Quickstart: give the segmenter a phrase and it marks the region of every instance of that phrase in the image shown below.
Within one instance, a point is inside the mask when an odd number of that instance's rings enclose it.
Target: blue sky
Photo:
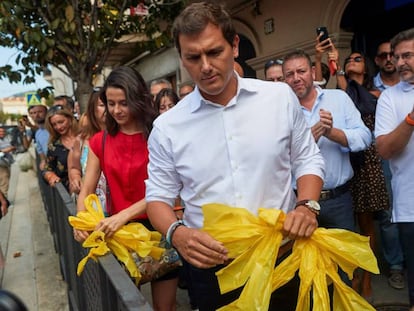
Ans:
[[[36,83],[32,84],[15,83],[11,84],[7,79],[0,79],[0,98],[11,96],[18,93],[31,91],[51,85],[42,77],[40,76],[36,78]],[[18,67],[15,63],[15,59],[19,52],[16,50],[3,47],[0,46],[0,66],[4,66],[4,65],[8,64],[14,67]]]

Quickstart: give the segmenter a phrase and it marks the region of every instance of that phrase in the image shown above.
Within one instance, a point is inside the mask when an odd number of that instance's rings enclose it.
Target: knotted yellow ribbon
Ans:
[[[105,218],[99,199],[95,194],[91,194],[84,201],[86,210],[78,212],[76,216],[69,216],[69,222],[75,229],[92,232],[82,245],[85,248],[90,248],[89,254],[78,263],[77,274],[81,274],[88,260],[92,259],[96,261],[98,256],[102,256],[111,251],[120,261],[124,263],[131,277],[138,283],[141,278],[141,274],[130,252],[135,252],[141,257],[150,256],[158,260],[166,249],[158,247],[161,238],[161,234],[155,231],[150,231],[142,223],[129,223],[117,231],[110,237],[106,237],[104,233],[100,231],[94,231],[99,222]]]
[[[372,306],[350,288],[342,282],[338,274],[338,265],[352,278],[353,271],[359,266],[368,271],[375,273],[379,273],[376,259],[369,246],[369,239],[358,234],[342,229],[329,229],[317,228],[310,238],[295,241],[291,255],[274,268],[280,244],[283,238],[281,231],[285,218],[285,214],[281,210],[260,208],[257,216],[252,215],[247,209],[231,207],[219,204],[208,204],[203,206],[204,220],[204,230],[223,243],[228,250],[228,257],[234,259],[230,264],[216,273],[221,293],[226,293],[244,285],[240,298],[219,310],[223,311],[232,310],[254,310],[263,311],[268,310],[271,293],[293,278],[297,270],[299,270],[300,286],[296,310],[310,310],[310,290],[313,289],[313,311],[330,310],[328,284],[333,283],[334,287],[333,309],[343,311],[366,310],[375,310]]]

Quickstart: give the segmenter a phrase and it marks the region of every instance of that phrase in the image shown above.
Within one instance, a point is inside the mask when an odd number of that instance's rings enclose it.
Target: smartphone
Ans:
[[[327,28],[324,26],[319,26],[321,27],[317,27],[316,30],[317,36],[318,34],[318,37],[321,32],[322,34],[319,38],[319,42],[321,42],[329,38],[329,36]]]

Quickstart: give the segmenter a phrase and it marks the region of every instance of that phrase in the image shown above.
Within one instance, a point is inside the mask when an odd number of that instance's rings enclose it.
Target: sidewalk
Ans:
[[[66,284],[61,277],[58,256],[55,252],[47,218],[39,190],[37,178],[34,171],[21,172],[15,164],[12,168],[12,175],[10,185],[9,196],[13,205],[6,216],[0,222],[0,244],[6,259],[6,265],[4,270],[0,269],[0,287],[12,292],[22,299],[30,311],[69,311],[66,288]],[[400,290],[396,290],[388,286],[386,274],[373,275],[373,283],[374,303],[378,310],[385,311],[408,311],[408,307],[402,307],[408,304],[408,297],[407,288]],[[177,311],[190,311],[187,290],[177,289]],[[150,284],[145,284],[141,289],[144,296],[151,304],[151,297]],[[386,268],[382,257],[378,251],[380,271],[385,272]]]
[[[13,164],[9,192],[9,198],[12,204],[7,215],[0,222],[0,242],[6,261],[4,271],[0,270],[0,282],[1,288],[10,291],[19,297],[30,311],[64,311],[69,310],[67,296],[66,285],[61,276],[58,256],[54,249],[53,242],[39,190],[37,178],[34,171],[21,172],[18,166]]]

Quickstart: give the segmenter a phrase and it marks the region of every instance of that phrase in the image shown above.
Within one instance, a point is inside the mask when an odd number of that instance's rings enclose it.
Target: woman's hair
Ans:
[[[89,138],[91,137],[98,132],[102,130],[100,123],[100,121],[96,116],[95,112],[101,95],[101,89],[97,89],[92,92],[90,96],[85,114],[86,119],[87,117],[86,125],[85,127],[81,129],[83,138]]]
[[[109,87],[122,89],[125,93],[126,102],[132,117],[143,130],[146,137],[148,137],[152,127],[152,123],[156,117],[157,114],[152,104],[151,95],[145,82],[139,72],[130,67],[122,66],[113,70],[109,75],[104,84],[100,97],[108,111],[108,106],[106,94],[106,91]],[[107,130],[110,135],[115,135],[119,130],[119,126],[115,119],[107,112],[106,119],[106,124]]]
[[[353,54],[360,54],[364,61],[364,77],[362,85],[363,86],[369,90],[375,89],[374,88],[373,79],[375,71],[375,67],[373,63],[363,52],[359,51],[352,51],[349,55],[348,57]],[[347,60],[345,58],[345,62],[343,66],[344,70],[346,71]]]
[[[200,33],[204,30],[209,23],[212,23],[220,28],[226,41],[231,45],[237,33],[232,22],[232,19],[229,13],[225,10],[223,6],[217,3],[205,2],[201,2],[197,3],[193,3],[183,10],[175,20],[173,26],[173,34],[175,45],[180,55],[181,51],[179,40],[179,35],[192,35]]]
[[[159,112],[162,98],[165,97],[169,97],[172,102],[173,102],[175,106],[179,100],[179,98],[177,94],[172,89],[164,88],[158,93],[155,99],[154,104],[156,111]]]
[[[53,143],[54,142],[58,139],[60,138],[60,134],[57,133],[53,127],[50,121],[51,118],[56,115],[61,115],[71,120],[71,130],[74,135],[77,133],[77,122],[74,117],[72,112],[70,111],[66,108],[60,105],[57,105],[55,106],[50,107],[47,113],[45,123],[45,127],[49,133],[50,135],[49,139],[49,143]]]

